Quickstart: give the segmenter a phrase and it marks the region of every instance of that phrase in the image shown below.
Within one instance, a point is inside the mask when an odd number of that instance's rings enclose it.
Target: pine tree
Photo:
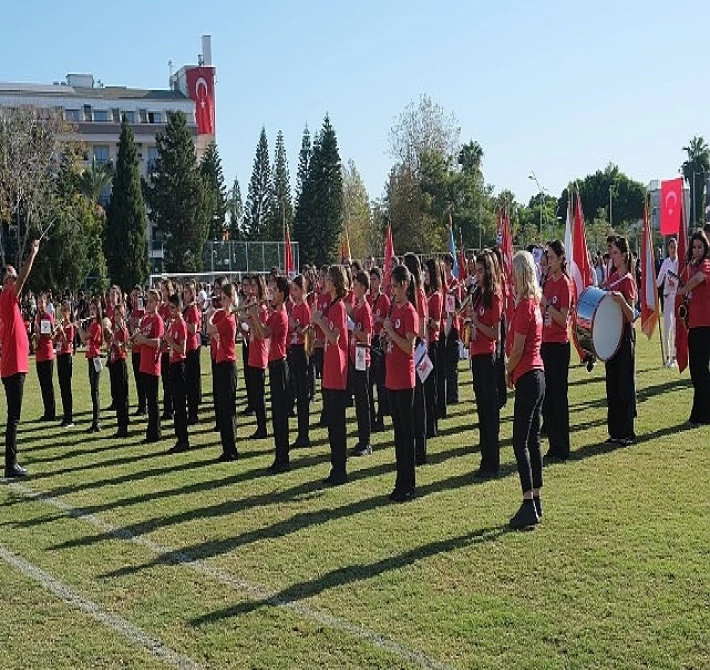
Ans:
[[[264,128],[262,128],[256,150],[252,175],[249,185],[243,223],[243,236],[250,241],[262,241],[266,239],[267,227],[272,205],[271,198],[271,182],[267,136]]]
[[[276,241],[283,240],[285,235],[284,226],[288,226],[290,231],[293,221],[293,210],[290,186],[290,181],[283,135],[279,129],[276,142],[274,165],[272,173],[271,203],[272,209],[267,228],[266,239]]]
[[[307,124],[303,133],[297,174],[296,193],[296,204],[293,229],[293,239],[299,243],[299,257],[302,263],[307,263],[313,260],[304,254],[313,247],[310,224],[311,220],[312,202],[309,189],[309,171],[312,161],[313,151],[310,134]]]
[[[239,240],[241,237],[242,224],[244,215],[244,209],[239,182],[235,175],[234,183],[229,195],[227,206],[229,217],[229,226],[228,228],[230,240]]]
[[[144,285],[149,273],[148,250],[146,229],[147,223],[146,212],[139,171],[137,150],[132,129],[124,114],[122,122],[116,168],[113,181],[112,193],[107,210],[107,216],[105,252],[110,280],[126,290],[137,284]]]
[[[205,193],[205,202],[207,209],[207,215],[209,219],[208,239],[215,240],[222,240],[226,229],[227,194],[221,161],[216,144],[212,142],[207,149],[200,164],[200,171],[204,181]]]
[[[296,207],[297,209],[306,181],[307,181],[312,153],[312,149],[310,133],[307,124],[303,131],[301,148],[299,154],[299,161],[297,174],[296,191]]]
[[[165,251],[165,269],[169,272],[185,272],[201,271],[203,263],[203,251],[208,232],[209,220],[203,183],[197,162],[194,145],[182,113],[168,111],[166,128],[155,137],[158,153],[152,184],[148,189],[151,208],[150,219],[155,222],[163,236]]]

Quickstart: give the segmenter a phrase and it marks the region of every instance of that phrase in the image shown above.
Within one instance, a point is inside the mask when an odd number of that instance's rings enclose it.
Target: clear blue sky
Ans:
[[[60,3],[40,1],[4,3],[0,15],[0,81],[49,83],[71,72],[90,72],[107,84],[152,88],[167,87],[169,59],[176,67],[195,63],[202,33],[212,35],[213,60],[217,68],[217,140],[229,185],[237,174],[245,198],[260,128],[266,126],[272,157],[276,131],[284,131],[293,187],[301,136],[306,121],[313,132],[328,111],[337,132],[342,160],[354,159],[372,198],[381,196],[392,160],[388,154],[388,134],[397,115],[423,92],[459,118],[463,140],[476,139],[484,149],[484,176],[498,190],[509,188],[524,202],[538,190],[527,175],[534,170],[541,184],[556,196],[573,177],[581,177],[612,162],[639,181],[675,176],[684,156],[681,148],[695,133],[710,138],[710,1],[697,0],[675,3],[652,0],[573,2],[484,2],[360,1],[248,2]]]

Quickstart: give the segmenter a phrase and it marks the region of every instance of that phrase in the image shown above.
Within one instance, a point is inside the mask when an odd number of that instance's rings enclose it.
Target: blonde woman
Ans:
[[[543,322],[540,306],[541,292],[537,279],[536,267],[532,255],[525,251],[520,251],[513,257],[513,274],[516,305],[510,335],[514,338],[506,370],[506,381],[509,388],[515,387],[513,443],[523,495],[522,505],[510,521],[511,528],[518,529],[531,527],[538,523],[542,515],[541,495],[543,460],[540,445],[540,417],[545,391],[544,367],[540,352],[542,340]]]

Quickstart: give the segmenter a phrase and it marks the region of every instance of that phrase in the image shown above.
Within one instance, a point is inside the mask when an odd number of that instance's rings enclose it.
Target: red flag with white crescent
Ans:
[[[678,267],[678,273],[684,283],[688,281],[686,260],[688,245],[688,230],[685,221],[683,204],[681,200],[678,216],[679,221],[678,226],[679,231],[677,247]],[[679,372],[683,372],[688,365],[688,330],[681,320],[676,318],[675,338],[676,356]],[[678,308],[683,302],[682,296],[676,295],[676,305],[675,303],[676,315],[678,312]]]
[[[384,290],[387,294],[389,292],[390,274],[392,267],[392,260],[395,254],[394,251],[391,225],[388,225],[385,236],[384,247],[383,280],[384,286]]]
[[[650,340],[655,328],[659,317],[660,305],[655,273],[655,265],[653,239],[649,221],[647,203],[644,203],[643,234],[641,248],[641,287],[639,287],[641,296],[641,328]]]
[[[507,210],[503,212],[499,212],[500,248],[503,259],[504,282],[505,298],[505,313],[507,334],[506,341],[506,353],[509,355],[512,348],[513,339],[510,335],[510,330],[512,326],[515,308],[515,299],[513,273],[513,249],[509,218]]]
[[[186,70],[186,80],[188,96],[195,101],[195,115],[199,135],[210,135],[215,133],[214,76],[214,67],[196,67]]]
[[[680,177],[670,180],[661,181],[660,217],[660,231],[663,236],[677,235],[679,231],[680,214],[682,210],[683,188],[683,178]]]

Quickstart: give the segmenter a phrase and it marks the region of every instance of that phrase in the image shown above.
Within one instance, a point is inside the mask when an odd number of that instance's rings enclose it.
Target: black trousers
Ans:
[[[179,444],[186,446],[189,444],[188,434],[187,413],[187,390],[186,361],[171,363],[170,377],[172,386],[172,392],[174,403],[174,413],[173,417],[175,434]]]
[[[161,354],[161,373],[163,392],[163,416],[172,416],[174,410],[172,392],[172,388],[170,380],[170,354],[165,352]]]
[[[382,423],[384,416],[389,413],[388,406],[388,395],[384,385],[385,379],[385,354],[381,347],[379,337],[375,336],[373,339],[371,349],[371,363],[369,379],[369,393],[370,415],[371,424],[378,423]],[[377,410],[375,407],[375,388],[377,392]]]
[[[148,420],[146,432],[146,440],[151,441],[158,441],[161,437],[161,429],[158,411],[158,396],[159,376],[142,373],[143,383],[146,395],[146,400],[148,416]]]
[[[635,331],[626,323],[619,350],[614,357],[607,361],[605,365],[606,375],[607,421],[609,436],[614,439],[623,439],[635,437],[634,429],[635,405]]]
[[[331,453],[331,477],[342,477],[346,475],[347,446],[346,419],[346,407],[348,400],[348,390],[323,389],[324,398],[327,398],[327,405],[328,435]]]
[[[507,393],[508,391],[505,378],[505,359],[506,337],[505,328],[506,330],[505,320],[503,319],[500,327],[501,337],[496,346],[496,352],[495,357],[498,404],[501,409],[507,404]]]
[[[113,399],[117,420],[117,426],[119,430],[125,430],[130,422],[128,417],[129,409],[128,386],[128,378],[127,367],[125,359],[118,359],[111,364],[109,370],[111,393]]]
[[[43,404],[43,418],[54,419],[56,415],[56,410],[55,397],[53,383],[53,378],[54,360],[36,362],[37,374],[40,385],[41,393]]]
[[[271,402],[272,424],[275,446],[275,463],[279,465],[285,465],[289,463],[289,439],[288,414],[286,410],[287,400],[286,396],[288,379],[288,367],[285,359],[269,362],[269,375]]]
[[[140,353],[132,353],[131,358],[132,366],[138,401],[138,412],[142,413],[146,413],[146,396],[143,373],[140,372],[140,360],[141,356]]]
[[[220,409],[217,397],[218,390],[217,389],[217,380],[216,363],[215,359],[211,357],[212,385],[213,406],[215,418],[215,427],[219,430],[220,420],[219,413]]]
[[[266,431],[265,387],[265,370],[260,368],[252,367],[245,368],[245,376],[246,382],[251,386],[251,401],[256,420],[257,430],[264,432]]]
[[[542,474],[543,460],[540,444],[540,416],[545,393],[545,379],[543,370],[532,370],[521,377],[516,384],[515,393],[513,429],[513,444],[521,486],[523,493],[542,487]]]
[[[8,415],[5,434],[5,469],[11,469],[17,464],[17,430],[20,420],[23,396],[24,385],[26,373],[17,373],[11,376],[2,378],[2,380],[5,390]]]
[[[454,326],[446,339],[446,399],[447,405],[450,404],[458,403],[459,399],[458,377],[459,351],[459,335],[458,331]]]
[[[242,369],[244,372],[244,382],[246,393],[246,398],[247,402],[246,409],[253,410],[254,406],[252,400],[252,390],[251,381],[247,372],[248,368],[249,352],[249,342],[248,337],[245,336],[242,341]]]
[[[438,341],[429,343],[428,353],[433,365],[433,369],[427,378],[424,384],[424,391],[426,411],[426,438],[432,438],[438,435],[437,380],[438,372]]]
[[[437,416],[444,419],[447,415],[447,361],[446,338],[442,330],[437,345],[437,366],[435,370],[437,386]]]
[[[691,422],[701,424],[710,424],[710,327],[697,327],[689,330],[688,339],[690,376],[694,388],[693,403],[690,418]]]
[[[289,371],[292,382],[291,388],[295,393],[295,397],[297,406],[298,428],[297,441],[309,441],[309,390],[308,361],[303,344],[296,344],[291,347],[289,356],[290,358]]]
[[[187,410],[188,417],[192,420],[197,420],[201,398],[201,364],[200,359],[201,347],[186,353],[186,357],[184,362],[185,374],[185,386]]]
[[[500,467],[500,447],[499,440],[500,418],[500,410],[496,385],[497,373],[495,359],[495,354],[479,354],[471,357],[471,364],[475,399],[478,415],[479,439],[481,455],[480,470],[497,473]]]
[[[369,369],[361,370],[356,370],[353,364],[350,368],[350,374],[352,380],[358,430],[358,441],[357,448],[364,448],[370,446],[371,438],[371,425],[369,391]]]
[[[403,390],[388,390],[389,402],[393,425],[397,474],[394,488],[398,492],[407,492],[415,489],[415,448],[412,428],[413,422],[414,389],[405,389]]]
[[[544,423],[549,443],[549,453],[564,459],[568,458],[570,451],[568,385],[568,378],[570,359],[570,342],[564,343],[545,342],[540,348],[545,370],[545,395],[542,411]]]
[[[100,381],[101,371],[96,369],[95,361],[98,357],[87,359],[88,365],[88,371],[92,404],[92,426],[100,426]]]
[[[424,386],[420,380],[418,374],[415,373],[415,384],[413,402],[413,435],[415,446],[415,463],[419,465],[426,463],[427,447],[427,428],[426,403],[424,390]]]
[[[215,382],[219,412],[219,429],[223,453],[233,456],[237,454],[236,437],[236,406],[237,374],[236,363],[232,361],[226,361],[215,364]]]
[[[68,423],[73,423],[73,400],[71,384],[73,368],[73,355],[68,353],[57,355],[57,369],[63,413],[63,422]]]

